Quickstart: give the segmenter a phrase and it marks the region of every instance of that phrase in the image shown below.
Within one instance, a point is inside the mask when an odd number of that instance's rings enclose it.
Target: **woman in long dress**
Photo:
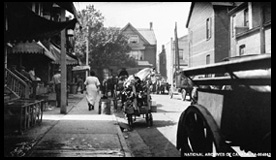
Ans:
[[[89,108],[89,112],[91,109],[94,110],[95,103],[96,103],[99,92],[100,83],[98,78],[95,76],[95,72],[94,71],[90,71],[90,76],[87,77],[84,83],[86,86],[86,97],[88,104]]]

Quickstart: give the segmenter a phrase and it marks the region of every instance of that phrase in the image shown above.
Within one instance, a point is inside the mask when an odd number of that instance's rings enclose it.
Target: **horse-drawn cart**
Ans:
[[[261,156],[271,154],[271,54],[263,54],[261,55],[246,57],[227,62],[222,62],[201,67],[186,69],[182,72],[185,76],[190,77],[195,75],[212,74],[213,77],[197,79],[192,80],[197,87],[198,98],[197,102],[190,105],[182,114],[179,119],[177,135],[177,149],[181,149],[181,156],[188,156],[192,153],[203,155],[232,156],[236,155],[243,156],[238,154],[233,146],[239,146],[241,151],[245,153],[253,153],[254,156]],[[214,90],[210,87],[203,89],[201,85],[216,86]]]
[[[148,126],[152,126],[153,124],[152,112],[156,112],[156,106],[152,106],[151,100],[149,83],[147,82],[147,78],[149,78],[152,73],[152,69],[150,68],[146,68],[133,75],[129,76],[127,80],[125,81],[122,87],[120,87],[119,91],[117,91],[115,95],[115,99],[117,102],[113,103],[119,106],[118,103],[120,101],[127,118],[129,126],[131,127],[133,126],[133,122],[135,121],[137,117],[143,116],[144,117],[146,121]]]

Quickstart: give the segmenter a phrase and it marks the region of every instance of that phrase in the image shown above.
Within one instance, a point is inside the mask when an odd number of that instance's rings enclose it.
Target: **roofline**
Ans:
[[[239,11],[245,7],[249,6],[248,5],[248,2],[242,2],[240,5],[232,9],[227,13],[230,15],[232,15]]]
[[[191,4],[189,13],[188,18],[186,23],[186,27],[187,29],[190,21],[190,20],[194,5],[195,5],[195,2],[191,2],[193,3]],[[235,2],[231,2],[234,3],[232,5],[228,5],[224,4],[225,5],[221,4],[218,4],[217,2],[217,4],[210,2],[212,6],[218,5],[219,6],[236,6]]]
[[[186,28],[188,28],[189,23],[191,16],[191,15],[195,2],[191,2],[193,3],[191,4],[189,13],[188,18],[186,24]]]
[[[151,45],[144,37],[140,32],[139,34],[139,32],[136,28],[132,26],[130,22],[125,26],[125,27],[121,29],[121,33],[122,32],[129,26],[131,26],[135,33],[136,32],[147,44]]]

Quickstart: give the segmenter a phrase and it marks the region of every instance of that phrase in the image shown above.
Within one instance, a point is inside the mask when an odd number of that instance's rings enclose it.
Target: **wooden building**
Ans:
[[[156,49],[157,43],[153,28],[151,22],[149,28],[137,28],[133,27],[129,22],[121,31],[123,34],[129,38],[128,40],[130,48],[132,49],[130,53],[128,53],[130,56],[136,59],[138,63],[138,67],[142,68],[149,67],[156,67]]]
[[[76,11],[72,2],[4,2],[4,27],[4,42],[5,54],[4,58],[5,70],[5,78],[8,77],[15,81],[21,82],[23,83],[15,83],[11,84],[10,82],[5,80],[5,87],[9,87],[10,91],[16,88],[22,88],[15,93],[26,98],[29,98],[28,92],[22,91],[27,89],[25,82],[20,80],[9,70],[9,66],[16,65],[19,67],[23,66],[27,69],[36,68],[36,74],[41,78],[43,82],[49,82],[50,78],[49,71],[49,65],[53,62],[60,60],[55,57],[53,53],[48,50],[42,42],[58,39],[58,44],[67,40],[62,41],[60,34],[62,30],[71,28],[72,30],[78,21]],[[71,20],[65,21],[65,10],[71,12],[75,18]]]

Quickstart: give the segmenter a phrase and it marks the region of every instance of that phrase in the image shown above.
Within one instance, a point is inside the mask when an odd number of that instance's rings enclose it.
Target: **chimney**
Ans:
[[[150,22],[150,30],[152,30],[152,22]]]
[[[165,49],[165,46],[163,44],[162,46],[162,51],[166,50]]]

